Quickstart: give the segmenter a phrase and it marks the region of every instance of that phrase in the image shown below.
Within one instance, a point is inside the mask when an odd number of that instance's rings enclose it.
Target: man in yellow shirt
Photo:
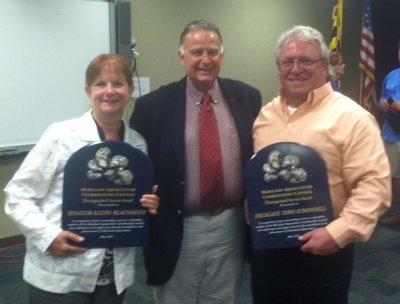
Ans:
[[[253,127],[254,147],[256,152],[265,147],[278,142],[293,142],[305,145],[317,151],[326,163],[330,193],[334,215],[334,220],[324,227],[312,230],[298,237],[302,244],[300,248],[254,251],[252,268],[252,287],[254,303],[347,303],[353,263],[353,243],[359,241],[367,241],[375,228],[378,218],[390,205],[391,198],[389,165],[378,126],[372,115],[346,96],[334,91],[328,79],[328,66],[329,54],[321,33],[311,27],[303,26],[296,26],[281,35],[277,42],[275,55],[279,71],[281,88],[277,97],[261,109]]]

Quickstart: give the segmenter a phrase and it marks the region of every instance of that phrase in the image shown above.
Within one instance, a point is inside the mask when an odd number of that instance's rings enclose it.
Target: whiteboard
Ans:
[[[110,12],[112,4],[108,2],[71,0],[0,0],[0,152],[0,156],[15,153],[29,149],[38,139],[48,125],[54,122],[80,116],[89,109],[87,97],[84,90],[85,80],[85,71],[88,64],[97,54],[113,52],[111,41],[115,41],[112,32],[111,16]]]

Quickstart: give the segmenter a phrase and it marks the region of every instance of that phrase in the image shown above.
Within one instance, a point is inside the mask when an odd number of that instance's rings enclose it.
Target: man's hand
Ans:
[[[248,207],[248,205],[247,198],[244,202],[244,212],[245,222],[249,225],[250,225],[250,221]]]
[[[397,114],[398,112],[399,114],[400,108],[400,102],[395,101],[390,104],[390,109],[392,112]]]
[[[64,231],[60,232],[50,245],[48,249],[54,256],[63,257],[74,254],[81,254],[87,251],[86,250],[86,249],[82,247],[74,246],[69,244],[69,241],[79,242],[83,242],[84,238],[74,233],[67,231],[62,230]]]
[[[326,228],[317,228],[299,237],[300,242],[301,241],[305,243],[301,247],[302,252],[309,252],[315,255],[319,255],[324,256],[333,254],[339,251],[339,247],[331,236],[328,232]]]
[[[387,99],[381,99],[378,104],[379,109],[383,111],[384,112],[388,112],[390,109],[390,105]]]

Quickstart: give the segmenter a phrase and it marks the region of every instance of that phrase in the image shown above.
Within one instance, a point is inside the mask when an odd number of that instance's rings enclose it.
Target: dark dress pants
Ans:
[[[252,282],[253,304],[260,304],[346,304],[348,300],[348,296],[352,272],[354,249],[354,245],[349,245],[335,254],[328,256],[316,256],[309,253],[302,253],[299,248],[293,249],[285,249],[265,251],[257,251],[253,253],[252,260]]]
[[[42,290],[35,287],[31,285],[28,286],[29,290],[29,304],[122,304],[126,291],[125,289],[121,294],[117,295],[115,285],[113,284],[109,284],[104,286],[96,286],[94,293],[74,292],[70,292],[65,294],[53,293]]]

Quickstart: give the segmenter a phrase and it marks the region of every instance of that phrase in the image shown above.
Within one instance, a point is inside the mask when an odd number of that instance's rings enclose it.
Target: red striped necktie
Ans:
[[[204,209],[214,212],[223,202],[224,196],[224,186],[222,166],[222,161],[219,137],[218,127],[212,103],[212,100],[208,92],[205,91],[200,108],[199,121],[199,133],[200,155],[200,206]]]

